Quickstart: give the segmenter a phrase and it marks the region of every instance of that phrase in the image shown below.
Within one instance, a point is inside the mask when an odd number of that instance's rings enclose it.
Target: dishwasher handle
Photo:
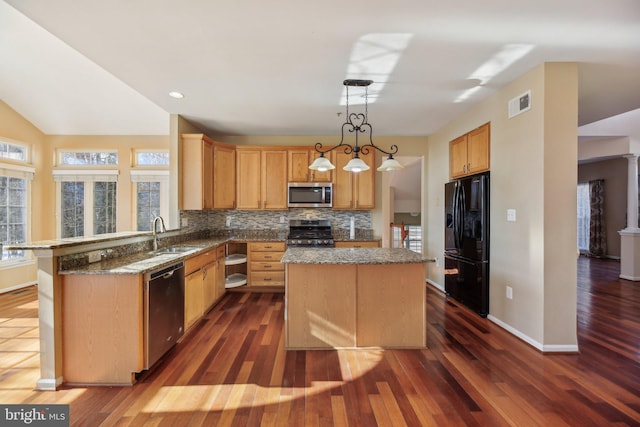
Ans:
[[[173,276],[176,270],[178,270],[184,267],[184,262],[180,262],[149,273],[148,272],[147,281],[150,281],[159,278],[167,279]]]

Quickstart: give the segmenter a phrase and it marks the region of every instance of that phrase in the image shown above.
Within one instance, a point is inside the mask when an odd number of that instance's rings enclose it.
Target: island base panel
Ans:
[[[355,337],[356,329],[355,317],[356,265],[330,265],[288,264],[287,268],[286,309],[287,313],[286,342],[286,348],[350,348],[356,345]]]
[[[426,287],[424,282],[425,272],[425,264],[392,264],[390,265],[359,265],[357,284],[357,346],[362,347],[378,346],[388,348],[417,348],[426,346]]]

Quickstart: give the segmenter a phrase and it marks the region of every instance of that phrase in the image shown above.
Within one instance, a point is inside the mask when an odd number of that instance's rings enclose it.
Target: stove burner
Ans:
[[[331,225],[329,220],[290,220],[290,229],[287,239],[287,246],[292,247],[334,247],[334,241],[331,232]]]

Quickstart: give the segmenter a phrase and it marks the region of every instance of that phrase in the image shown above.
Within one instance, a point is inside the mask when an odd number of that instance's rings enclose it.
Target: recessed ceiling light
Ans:
[[[169,96],[176,99],[180,99],[184,98],[184,94],[180,92],[174,91],[170,92],[169,91]]]

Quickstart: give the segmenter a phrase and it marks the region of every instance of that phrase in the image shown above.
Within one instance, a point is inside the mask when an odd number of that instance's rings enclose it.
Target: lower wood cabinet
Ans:
[[[276,286],[284,288],[285,281],[284,274],[284,266],[280,261],[285,251],[285,242],[248,242],[248,285],[253,287],[268,286]]]
[[[215,248],[213,248],[202,254],[189,258],[185,262],[185,314],[184,316],[185,330],[187,330],[197,322],[209,309],[214,304],[224,295],[224,253],[225,255],[224,244]]]

